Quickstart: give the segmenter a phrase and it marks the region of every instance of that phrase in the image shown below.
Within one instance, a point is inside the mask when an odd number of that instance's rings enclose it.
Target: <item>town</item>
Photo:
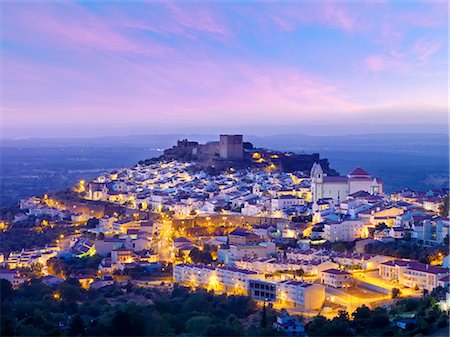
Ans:
[[[363,305],[372,309],[393,303],[399,298],[418,298],[442,288],[448,296],[437,304],[446,313],[450,304],[448,294],[450,261],[448,254],[449,227],[448,206],[448,188],[429,191],[404,190],[386,194],[382,177],[376,177],[355,164],[355,170],[339,176],[319,154],[303,155],[256,148],[244,142],[242,135],[220,135],[220,141],[202,145],[184,139],[161,157],[141,162],[135,166],[111,172],[89,181],[81,181],[69,191],[51,193],[21,200],[19,212],[1,222],[2,235],[6,235],[19,224],[32,221],[32,232],[38,236],[43,232],[54,232],[58,235],[38,248],[33,242],[26,247],[2,246],[0,278],[7,280],[16,288],[34,278],[39,278],[48,286],[60,285],[68,278],[77,280],[84,289],[98,289],[117,284],[131,284],[146,288],[169,288],[180,285],[193,289],[203,288],[216,294],[241,295],[249,296],[262,306],[270,305],[291,315],[336,317],[343,310],[351,314]],[[304,332],[302,323],[293,319],[286,321],[280,315],[276,328],[287,332],[289,326]],[[92,268],[64,266],[64,261],[95,259],[97,264]],[[400,317],[392,323],[402,329],[409,323],[415,324],[415,319]]]

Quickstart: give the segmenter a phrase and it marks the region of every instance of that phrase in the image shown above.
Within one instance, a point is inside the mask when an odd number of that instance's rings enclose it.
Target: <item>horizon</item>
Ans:
[[[224,134],[243,134],[244,136],[265,137],[271,137],[293,135],[317,137],[336,136],[369,135],[387,135],[394,134],[405,135],[409,134],[414,135],[440,134],[449,135],[449,124],[392,124],[388,125],[378,124],[344,124],[346,125],[310,123],[311,124],[293,125],[263,125],[228,127],[205,127],[191,128],[181,127],[177,128],[161,127],[157,129],[145,127],[108,127],[107,131],[103,130],[99,132],[98,128],[85,128],[83,134],[79,134],[76,130],[68,132],[66,129],[40,128],[5,130],[0,130],[0,140],[47,139],[76,139],[117,137],[121,138],[128,137],[134,137],[182,135],[187,136],[204,136]]]
[[[22,137],[28,133],[41,137],[48,133],[87,136],[94,134],[105,135],[124,130],[128,134],[134,134],[133,129],[173,132],[180,129],[195,130],[207,129],[215,125],[217,130],[244,130],[252,127],[269,130],[282,121],[289,125],[334,124],[360,124],[369,129],[372,124],[398,125],[427,123],[448,125],[448,49],[448,14],[445,1],[425,2],[372,2],[357,4],[351,2],[247,3],[107,3],[103,2],[59,3],[2,3],[1,44],[2,76],[2,120],[1,133],[7,137]]]

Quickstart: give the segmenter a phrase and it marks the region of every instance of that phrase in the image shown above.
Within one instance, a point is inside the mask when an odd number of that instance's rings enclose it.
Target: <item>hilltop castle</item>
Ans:
[[[307,154],[298,154],[290,152],[275,151],[262,148],[255,148],[250,142],[243,142],[243,135],[220,135],[220,140],[208,142],[203,144],[185,139],[177,141],[177,144],[171,148],[165,150],[162,159],[172,160],[197,161],[201,166],[218,169],[253,167],[271,170],[277,170],[286,172],[303,171],[309,173],[314,164],[320,164],[322,170],[330,177],[338,175],[337,172],[329,168],[329,164],[327,159],[321,159],[319,153]]]

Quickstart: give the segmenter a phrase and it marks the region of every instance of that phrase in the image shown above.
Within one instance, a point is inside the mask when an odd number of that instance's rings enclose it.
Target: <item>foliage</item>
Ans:
[[[81,258],[73,257],[68,258],[62,257],[53,257],[47,261],[47,265],[49,274],[64,278],[68,277],[71,275],[88,275],[92,276],[97,274],[97,270],[98,266],[102,259],[102,257],[98,255],[92,256],[86,256]]]
[[[259,314],[255,303],[251,298],[244,296],[215,295],[205,290],[191,292],[188,288],[176,287],[171,291],[155,288],[125,287],[127,291],[118,286],[110,286],[98,290],[92,289],[84,291],[77,282],[69,279],[59,286],[52,288],[43,284],[38,280],[34,280],[29,284],[24,284],[14,291],[6,281],[2,282],[2,295],[1,336],[158,336],[177,335],[214,336],[241,336],[276,335],[270,326],[274,316],[273,309],[267,307],[267,327],[252,326],[251,316]]]
[[[386,243],[378,242],[370,243],[365,246],[365,252],[369,254],[375,254],[395,257],[398,258],[406,258],[411,259],[418,260],[424,263],[429,263],[429,257],[434,255],[440,251],[444,252],[444,254],[448,254],[448,247],[427,247],[421,246],[411,241],[406,242],[390,242]]]
[[[86,228],[94,228],[99,225],[99,219],[98,219],[94,217],[89,219],[88,219],[86,223]]]
[[[444,198],[443,202],[439,207],[439,215],[443,217],[448,217],[449,215],[449,197],[447,194]]]
[[[208,264],[212,263],[212,257],[210,253],[206,251],[202,251],[197,248],[193,248],[190,253],[189,256],[192,260],[195,263],[199,263]]]
[[[317,316],[306,325],[306,330],[309,336],[411,336],[432,334],[436,329],[445,327],[448,323],[448,316],[437,308],[435,298],[431,296],[426,296],[422,298],[411,298],[400,300],[389,309],[382,307],[378,307],[373,310],[364,305],[353,312],[351,320],[347,312],[341,311],[338,316],[332,319],[328,319],[320,315]],[[416,324],[409,325],[406,332],[390,324],[390,322],[399,319],[402,314],[410,314],[414,312],[416,319]]]
[[[392,288],[391,293],[391,298],[395,299],[396,298],[400,295],[401,291],[400,293],[400,289],[396,288]]]
[[[46,218],[37,218],[34,216],[30,216],[25,220],[18,221],[10,224],[7,231],[0,231],[0,242],[2,242],[2,252],[6,255],[13,251],[20,251],[23,249],[30,249],[40,247],[44,247],[47,245],[52,244],[62,235],[67,236],[71,234],[75,231],[75,228],[62,223],[52,223],[48,226],[41,226],[41,220]]]

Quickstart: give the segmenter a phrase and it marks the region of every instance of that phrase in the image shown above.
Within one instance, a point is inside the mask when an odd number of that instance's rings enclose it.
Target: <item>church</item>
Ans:
[[[314,163],[314,164],[311,170],[311,185],[312,201],[315,202],[324,198],[330,198],[336,201],[342,201],[346,199],[348,195],[352,194],[359,191],[364,191],[373,195],[382,194],[383,192],[383,181],[379,178],[373,177],[367,172],[361,168],[359,166],[346,176],[328,176],[324,173],[320,164]]]

